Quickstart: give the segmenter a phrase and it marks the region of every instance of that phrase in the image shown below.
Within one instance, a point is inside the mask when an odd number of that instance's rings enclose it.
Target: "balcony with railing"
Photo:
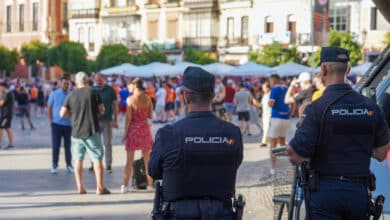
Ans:
[[[218,39],[217,37],[186,37],[182,40],[184,40],[184,47],[192,47],[200,50],[211,51],[215,51],[217,47]]]
[[[71,10],[71,18],[75,19],[84,18],[99,18],[99,14],[100,10],[97,8],[93,8],[95,9],[81,9]]]
[[[248,46],[248,38],[243,38],[237,37],[239,38],[232,38],[228,39],[228,38],[225,39],[225,43],[226,47],[243,46]]]

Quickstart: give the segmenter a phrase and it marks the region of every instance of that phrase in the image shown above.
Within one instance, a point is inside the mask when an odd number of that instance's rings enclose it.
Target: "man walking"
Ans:
[[[60,118],[60,110],[63,105],[66,98],[69,94],[69,89],[70,81],[64,77],[61,81],[61,88],[54,91],[50,94],[48,102],[48,118],[51,125],[52,131],[52,168],[51,173],[56,175],[58,165],[60,148],[61,144],[61,139],[63,139],[65,152],[65,158],[67,171],[70,173],[74,172],[71,161],[72,160],[71,153],[71,122],[69,118]]]
[[[118,128],[118,123],[117,119],[118,113],[118,107],[117,96],[113,88],[105,83],[105,78],[100,74],[95,74],[95,78],[97,86],[96,88],[102,100],[105,110],[104,114],[99,117],[99,123],[100,129],[102,133],[104,146],[105,146],[105,156],[106,168],[107,172],[111,173],[112,171],[112,128]]]
[[[287,90],[287,87],[281,83],[280,76],[276,74],[272,74],[270,80],[271,90],[269,100],[269,106],[272,108],[271,113],[270,128],[269,126],[268,136],[270,139],[270,144],[271,148],[270,151],[271,163],[271,167],[270,174],[273,175],[274,173],[276,158],[272,154],[271,150],[276,147],[279,142],[279,146],[284,146],[289,126],[290,109],[288,105],[284,101]]]
[[[6,82],[2,82],[1,84],[0,82],[0,93],[2,96],[0,100],[0,144],[2,140],[2,130],[6,130],[8,138],[9,143],[6,149],[11,149],[14,147],[13,142],[13,135],[11,127],[12,115],[13,115],[14,99],[12,92],[9,92],[7,83]]]
[[[83,185],[83,161],[86,151],[88,153],[93,162],[97,185],[96,194],[100,195],[105,194],[110,194],[110,192],[103,184],[103,169],[102,160],[104,154],[100,136],[98,116],[104,114],[104,105],[98,93],[89,86],[89,79],[86,73],[80,72],[76,74],[75,80],[77,89],[67,97],[60,111],[60,115],[62,118],[71,115],[72,129],[71,146],[72,156],[75,162],[75,176],[78,194],[85,194],[86,192]]]
[[[20,91],[16,93],[16,94],[15,98],[17,103],[18,109],[18,115],[20,118],[22,132],[23,131],[25,130],[24,121],[24,117],[26,117],[30,125],[31,130],[34,130],[35,128],[33,125],[30,114],[30,108],[29,97],[27,93],[24,88],[25,87],[20,87]]]
[[[244,83],[240,83],[239,86],[239,90],[234,96],[234,103],[236,106],[236,110],[238,115],[239,125],[241,131],[243,135],[246,135],[251,136],[250,129],[250,121],[249,123],[250,117],[250,111],[251,105],[253,98],[251,94],[249,92],[245,87]]]

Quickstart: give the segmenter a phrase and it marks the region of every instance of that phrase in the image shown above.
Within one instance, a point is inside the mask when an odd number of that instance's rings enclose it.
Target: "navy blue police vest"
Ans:
[[[242,144],[241,135],[239,129],[231,124],[220,120],[213,116],[211,117],[188,117],[173,125],[175,131],[178,145],[179,153],[175,166],[163,170],[163,190],[164,200],[171,201],[193,199],[212,199],[224,201],[231,199],[235,191],[236,172],[242,160]]]
[[[370,172],[369,169],[371,153],[374,142],[375,129],[378,116],[373,103],[369,100],[353,91],[352,93],[330,106],[322,118],[323,134],[321,140],[319,140],[319,149],[316,150],[313,161],[314,168],[321,175],[359,176],[368,176]]]

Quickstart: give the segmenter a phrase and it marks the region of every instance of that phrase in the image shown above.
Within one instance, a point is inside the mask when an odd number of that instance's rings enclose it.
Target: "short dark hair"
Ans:
[[[2,82],[1,81],[0,86],[4,87],[8,89],[8,84],[6,82]]]
[[[183,87],[184,89],[185,90],[189,92],[191,97],[192,102],[193,102],[197,104],[207,103],[211,103],[214,97],[214,93],[213,92],[209,93],[199,93],[191,90],[187,88]]]
[[[239,86],[240,88],[244,88],[245,86],[243,82],[240,82]]]
[[[272,74],[271,73],[270,78],[273,78],[279,80],[282,78],[277,74]]]
[[[192,101],[195,103],[202,103],[211,102],[213,98],[213,93],[201,93],[191,92]]]

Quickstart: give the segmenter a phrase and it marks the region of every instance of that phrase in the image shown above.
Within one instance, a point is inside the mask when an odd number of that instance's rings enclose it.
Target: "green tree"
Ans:
[[[320,49],[314,52],[314,64],[312,61],[312,56],[310,56],[308,60],[308,64],[312,67],[315,68],[319,66],[320,60],[321,49]]]
[[[256,62],[262,64],[273,67],[273,66],[277,66],[288,62],[299,62],[299,55],[296,47],[294,47],[288,48],[277,42],[273,42],[272,44],[264,46],[260,53],[256,52],[250,52],[248,57],[250,61]]]
[[[166,54],[162,51],[154,47],[151,48],[146,45],[144,45],[140,54],[132,56],[132,63],[134,63],[136,65],[143,65],[148,64],[152,62],[161,62],[163,63],[167,62],[167,58]]]
[[[18,59],[19,55],[17,50],[16,49],[12,50],[9,50],[5,47],[0,45],[0,71],[2,70],[6,70],[11,71],[15,70],[15,68],[18,62]]]
[[[23,43],[21,49],[21,54],[24,59],[28,65],[30,65],[35,64],[38,60],[45,63],[47,60],[47,56],[48,48],[47,44],[45,44],[37,40],[35,40],[28,43]]]
[[[97,62],[92,60],[87,60],[87,72],[89,73],[98,72],[99,70]]]
[[[349,51],[350,53],[350,63],[351,65],[355,65],[358,61],[362,59],[362,57],[361,46],[356,42],[351,34],[342,32],[334,31],[336,30],[331,30],[330,33],[329,46],[334,46],[343,48]]]
[[[103,69],[118,65],[129,62],[131,58],[131,57],[128,52],[129,52],[128,48],[125,46],[121,44],[113,44],[109,45],[106,45],[102,46],[96,59],[97,67],[99,69]]]
[[[385,45],[386,47],[389,43],[390,45],[390,32],[388,32],[385,34],[385,38],[383,42]]]
[[[50,66],[58,65],[65,73],[75,73],[79,71],[87,71],[87,61],[86,59],[87,53],[85,49],[81,43],[72,42],[68,41],[63,41],[57,46],[55,46],[49,49],[48,54],[48,62]]]
[[[190,62],[203,65],[204,64],[208,64],[212,63],[217,62],[217,60],[211,57],[206,53],[202,51],[197,50],[191,47],[190,47],[186,49],[184,55],[184,60]]]

